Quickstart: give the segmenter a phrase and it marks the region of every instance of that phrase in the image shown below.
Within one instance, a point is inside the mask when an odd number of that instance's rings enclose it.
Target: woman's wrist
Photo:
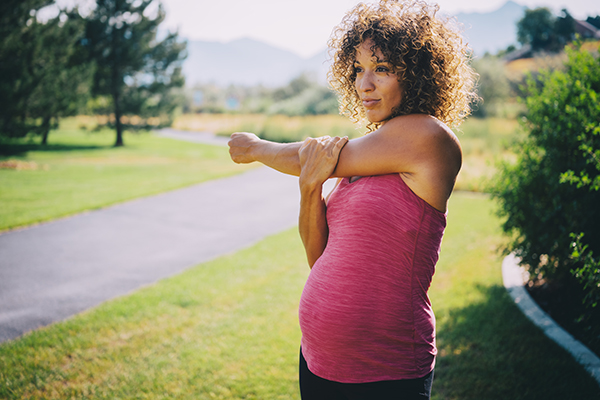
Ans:
[[[302,196],[322,196],[322,186],[324,182],[321,182],[311,177],[306,177],[301,174],[299,178],[299,182],[300,190]]]
[[[265,148],[269,142],[262,139],[258,138],[258,140],[254,141],[248,149],[248,157],[255,161],[262,162],[266,156]]]

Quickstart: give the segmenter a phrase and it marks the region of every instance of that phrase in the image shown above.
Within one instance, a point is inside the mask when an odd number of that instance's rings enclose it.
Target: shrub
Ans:
[[[528,110],[522,124],[529,136],[520,142],[517,149],[519,156],[516,164],[503,164],[491,192],[499,202],[499,214],[506,218],[502,229],[512,237],[507,250],[516,252],[528,268],[533,280],[539,279],[571,286],[579,282],[582,299],[590,310],[597,303],[600,293],[598,264],[592,256],[600,254],[600,130],[600,57],[575,47],[566,50],[568,57],[564,69],[541,73],[536,79],[530,79],[526,88],[527,96],[524,100]]]
[[[338,104],[337,99],[333,91],[325,87],[315,85],[306,89],[294,96],[274,103],[268,110],[268,114],[278,114],[290,116],[310,115],[333,114],[337,114],[338,110]]]

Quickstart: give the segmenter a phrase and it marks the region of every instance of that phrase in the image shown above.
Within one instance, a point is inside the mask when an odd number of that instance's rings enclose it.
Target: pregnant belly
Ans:
[[[378,286],[372,282],[363,282],[359,284],[353,284],[347,280],[338,280],[330,281],[326,284],[316,275],[309,278],[302,294],[299,310],[299,321],[303,336],[303,342],[307,345],[318,345],[321,350],[326,351],[339,352],[350,347],[373,346],[397,346],[412,340],[413,334],[412,313],[408,304],[402,304],[398,296],[388,292],[395,289],[388,285]]]

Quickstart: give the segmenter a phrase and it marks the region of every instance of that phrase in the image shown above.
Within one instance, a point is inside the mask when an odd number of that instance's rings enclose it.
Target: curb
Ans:
[[[527,273],[523,268],[518,265],[518,258],[512,254],[504,258],[502,265],[502,272],[504,285],[516,304],[523,313],[551,339],[570,353],[591,375],[597,382],[600,386],[600,358],[593,353],[585,346],[563,329],[536,304],[525,289],[524,283],[527,279]]]

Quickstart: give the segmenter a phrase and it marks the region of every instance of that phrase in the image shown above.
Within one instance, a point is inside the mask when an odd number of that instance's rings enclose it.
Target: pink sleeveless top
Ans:
[[[435,268],[446,223],[446,215],[437,210],[413,193],[398,174],[363,177],[351,183],[345,177],[328,200],[327,217],[329,236],[325,251],[312,268],[301,297],[299,311],[299,320],[302,333],[302,352],[312,373],[325,379],[346,383],[360,383],[377,381],[420,378],[433,370],[437,350],[435,346],[435,319],[427,293]]]

